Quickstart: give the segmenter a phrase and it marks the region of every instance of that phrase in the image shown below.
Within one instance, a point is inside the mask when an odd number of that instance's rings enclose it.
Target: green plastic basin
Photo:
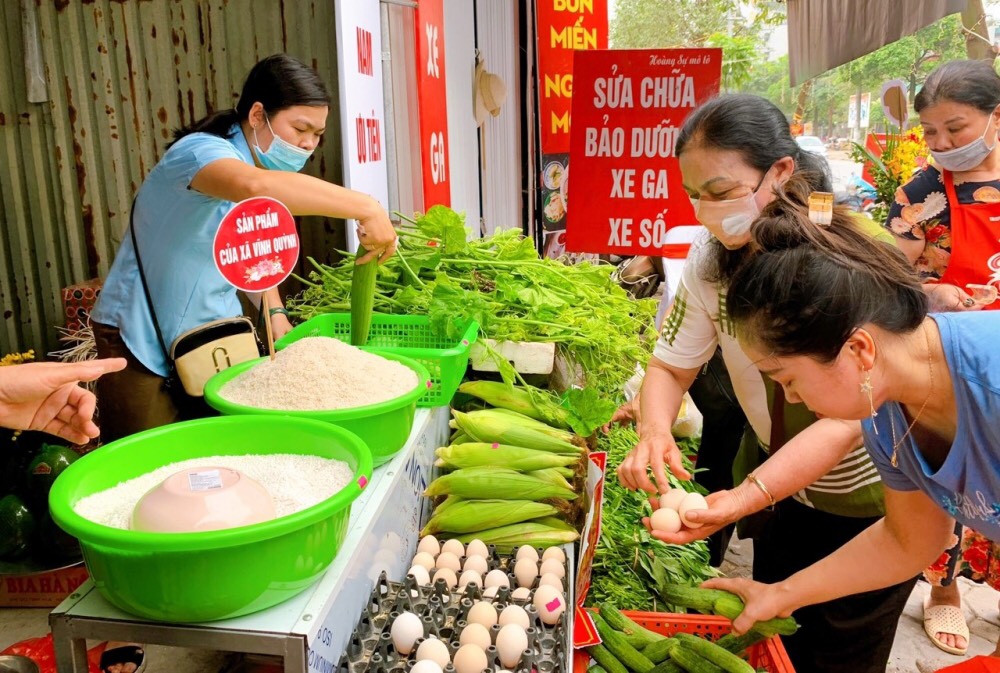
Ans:
[[[339,410],[313,411],[302,411],[265,409],[240,405],[222,398],[219,392],[224,385],[243,372],[263,362],[266,358],[245,362],[226,369],[212,377],[205,386],[204,397],[209,405],[226,415],[260,414],[264,415],[314,419],[333,424],[356,434],[368,447],[371,452],[374,466],[378,466],[390,460],[405,444],[411,432],[418,399],[432,386],[427,369],[421,364],[406,356],[379,350],[369,350],[374,354],[396,361],[413,370],[417,374],[418,386],[412,391],[397,398],[376,404]]]
[[[86,566],[98,590],[112,605],[143,618],[169,622],[203,622],[239,616],[270,607],[295,596],[319,578],[335,557],[347,532],[351,506],[372,477],[371,454],[358,436],[329,424],[307,419],[242,416],[212,418],[169,425],[117,440],[79,459],[59,476],[50,492],[49,505],[55,523],[80,540]],[[320,456],[345,461],[353,471],[353,479],[344,489],[322,502],[300,512],[263,523],[217,531],[193,533],[154,533],[118,529],[94,523],[78,515],[72,507],[82,498],[177,461],[219,455],[274,454],[278,452]]]

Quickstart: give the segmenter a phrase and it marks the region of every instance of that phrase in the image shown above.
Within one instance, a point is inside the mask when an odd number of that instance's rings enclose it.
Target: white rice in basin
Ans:
[[[224,385],[219,392],[220,397],[236,404],[261,409],[304,411],[316,411],[354,408],[392,400],[411,392],[419,383],[414,371],[399,363],[359,349],[333,338],[323,337],[307,337],[293,343],[278,353],[273,361],[265,361],[242,373]]]

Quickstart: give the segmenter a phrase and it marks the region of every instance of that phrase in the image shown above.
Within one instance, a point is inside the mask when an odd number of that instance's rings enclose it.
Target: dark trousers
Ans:
[[[884,673],[892,646],[899,618],[916,581],[915,577],[895,586],[798,609],[792,614],[801,627],[795,636],[781,638],[797,673]],[[753,578],[766,583],[777,582],[829,555],[879,519],[842,517],[819,511],[789,499],[780,502],[754,543]],[[857,568],[858,573],[866,572],[864,568]]]
[[[129,350],[116,327],[92,323],[99,358],[120,357],[127,359],[126,369],[102,376],[97,382],[96,394],[98,399],[99,421],[102,443],[107,443],[134,433],[179,421],[204,417],[217,414],[200,398],[193,398],[185,394],[179,383],[168,390],[165,379],[146,368]]]
[[[736,399],[729,374],[721,355],[721,350],[717,350],[715,354],[695,380],[688,392],[704,418],[702,434],[696,465],[700,472],[695,473],[694,480],[711,492],[733,488],[733,463],[739,449],[747,422],[746,416]],[[735,528],[734,524],[722,528],[707,539],[711,565],[717,567],[721,565]]]

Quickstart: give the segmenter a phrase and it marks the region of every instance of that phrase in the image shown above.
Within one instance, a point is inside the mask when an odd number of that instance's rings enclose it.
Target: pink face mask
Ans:
[[[768,173],[770,168],[761,178],[754,190],[745,196],[735,199],[720,201],[707,201],[703,199],[696,200],[695,207],[696,216],[699,222],[708,229],[728,247],[730,243],[742,245],[745,241],[732,239],[741,239],[750,231],[750,227],[760,213],[760,209],[756,201],[756,196]]]

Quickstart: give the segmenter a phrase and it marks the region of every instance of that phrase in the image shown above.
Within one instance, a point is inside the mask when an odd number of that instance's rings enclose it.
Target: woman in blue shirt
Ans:
[[[737,592],[748,602],[734,626],[745,631],[753,622],[791,613],[796,608],[890,585],[913,577],[935,559],[949,542],[956,519],[993,540],[1000,540],[1000,375],[1000,314],[987,312],[927,315],[927,297],[907,260],[892,248],[873,245],[846,214],[837,211],[829,227],[809,226],[808,187],[791,181],[753,226],[753,239],[761,252],[740,269],[731,286],[728,307],[744,350],[762,372],[783,386],[788,400],[802,401],[819,416],[862,420],[866,446],[883,479],[887,515],[831,555],[777,584],[766,585],[745,580],[713,580],[705,585]],[[782,493],[784,480],[816,458],[815,452],[777,453],[756,473],[768,498]]]
[[[219,273],[212,259],[213,238],[222,218],[234,203],[251,197],[268,196],[283,202],[293,214],[358,220],[359,241],[368,253],[359,260],[386,259],[395,252],[396,235],[385,211],[372,197],[299,173],[319,143],[326,127],[331,96],[314,69],[287,55],[278,53],[257,63],[247,76],[236,108],[212,114],[176,132],[173,142],[139,188],[134,207],[134,231],[155,314],[165,344],[198,325],[222,318],[238,316],[243,312],[235,290]],[[203,413],[203,404],[163,386],[170,369],[155,329],[141,282],[131,235],[125,236],[91,317],[100,357],[126,357],[126,370],[100,379],[98,386],[104,441]],[[278,338],[291,329],[277,289],[268,292],[273,332]]]

